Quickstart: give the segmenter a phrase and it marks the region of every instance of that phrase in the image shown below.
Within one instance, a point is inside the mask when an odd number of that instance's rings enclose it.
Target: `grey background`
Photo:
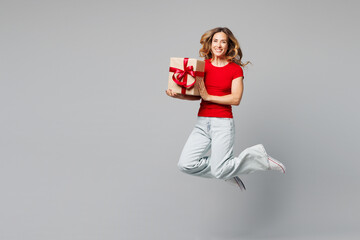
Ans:
[[[63,239],[315,239],[356,239],[360,236],[359,149],[359,62],[359,1],[107,1],[10,1],[0,0],[0,192],[0,239],[8,240]],[[195,122],[199,102],[186,102],[165,96],[169,57],[198,57],[200,36],[207,30],[218,26],[228,26],[240,42],[245,59],[254,63],[246,69],[244,95],[240,106],[233,109],[236,122],[236,155],[245,148],[260,143],[264,144],[268,152],[287,166],[287,173],[261,172],[242,177],[248,189],[243,193],[222,181],[191,177],[178,171],[176,165],[182,147]]]

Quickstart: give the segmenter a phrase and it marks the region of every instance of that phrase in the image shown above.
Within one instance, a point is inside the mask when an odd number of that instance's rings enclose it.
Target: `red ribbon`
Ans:
[[[196,76],[204,77],[204,72],[193,71],[193,66],[187,66],[189,58],[184,58],[184,70],[178,69],[179,68],[170,67],[169,70],[170,72],[174,72],[173,76],[172,77],[173,81],[179,85],[182,89],[181,93],[184,94],[186,93],[186,89],[193,87],[196,81]],[[187,76],[190,75],[195,78],[195,81],[191,84],[187,84]]]

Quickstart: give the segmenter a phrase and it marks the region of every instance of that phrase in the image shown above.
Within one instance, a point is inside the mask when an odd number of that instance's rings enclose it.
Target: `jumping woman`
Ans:
[[[229,180],[238,184],[241,189],[246,189],[239,177],[240,174],[248,174],[260,170],[276,170],[285,173],[285,166],[279,161],[268,155],[263,145],[259,144],[250,147],[241,152],[238,157],[233,157],[233,149],[235,132],[235,128],[232,111],[232,105],[239,106],[243,93],[243,81],[244,77],[242,69],[246,64],[241,61],[242,57],[242,52],[237,40],[229,29],[224,27],[220,27],[209,30],[202,35],[200,42],[203,45],[199,52],[201,57],[205,57],[205,75],[204,80],[196,83],[201,96],[191,96],[174,93],[171,89],[166,90],[166,94],[171,97],[187,100],[201,100],[200,107],[198,113],[197,122],[186,143],[182,151],[178,164],[179,169],[184,172],[193,175],[202,177]],[[210,150],[211,152],[210,157],[205,154]]]

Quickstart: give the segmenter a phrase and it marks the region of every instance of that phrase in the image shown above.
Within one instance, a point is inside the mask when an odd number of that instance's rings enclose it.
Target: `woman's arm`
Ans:
[[[173,92],[171,89],[167,89],[166,92],[166,93],[168,96],[184,100],[199,100],[202,98],[199,96],[195,96],[185,95]]]
[[[210,95],[208,94],[203,80],[199,81],[198,80],[198,85],[201,97],[206,101],[208,101],[220,104],[229,105],[239,105],[242,97],[243,91],[243,77],[238,77],[240,78],[233,79],[232,82],[231,90],[231,94],[226,95],[222,96],[218,96]]]

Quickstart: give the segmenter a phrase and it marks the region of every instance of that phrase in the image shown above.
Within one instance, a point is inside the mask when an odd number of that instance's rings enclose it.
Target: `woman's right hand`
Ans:
[[[173,92],[172,89],[167,89],[166,92],[167,95],[171,97],[178,98],[180,97],[180,94]]]
[[[185,100],[199,100],[202,98],[199,96],[183,95],[184,94],[177,93],[171,90],[172,89],[167,89],[166,92],[167,95],[174,98]]]

